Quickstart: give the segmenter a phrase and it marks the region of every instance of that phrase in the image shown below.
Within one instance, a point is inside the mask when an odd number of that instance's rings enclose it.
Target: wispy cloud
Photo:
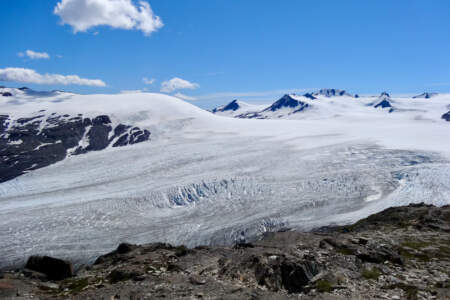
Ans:
[[[174,93],[174,96],[183,100],[189,101],[193,101],[197,100],[197,98],[190,96],[180,93],[176,93],[175,95]]]
[[[48,53],[44,52],[36,52],[32,50],[27,50],[24,52],[19,52],[18,55],[20,57],[25,57],[25,56],[31,59],[49,59],[50,57]]]
[[[143,80],[144,84],[148,85],[152,85],[155,81],[155,79],[153,78],[149,79],[146,77],[145,77],[141,80]]]
[[[162,82],[160,92],[170,93],[176,90],[183,89],[196,89],[200,86],[196,83],[193,83],[183,79],[176,77],[173,78],[167,81]]]
[[[45,74],[41,74],[32,69],[18,68],[5,68],[0,70],[0,81],[8,81],[25,83],[44,84],[76,85],[95,86],[102,87],[106,86],[105,82],[99,79],[89,79],[81,78],[76,75]]]
[[[148,2],[144,1],[140,1],[136,4],[131,0],[61,0],[56,5],[54,9],[54,14],[58,15],[61,19],[61,23],[72,26],[74,33],[80,32],[84,32],[91,28],[98,26],[108,26],[128,30],[141,30],[146,36],[158,30],[164,25],[160,17],[154,14]]]

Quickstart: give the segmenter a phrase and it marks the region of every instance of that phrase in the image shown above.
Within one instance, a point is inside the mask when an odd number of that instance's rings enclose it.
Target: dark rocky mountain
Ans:
[[[443,114],[441,118],[447,121],[450,121],[450,111],[446,112],[448,113]]]
[[[380,107],[383,108],[392,107],[392,106],[388,100],[385,99],[377,103],[374,107],[376,108]]]
[[[437,93],[433,93],[425,92],[419,95],[413,96],[413,98],[423,98],[428,99],[437,95],[439,94]]]
[[[235,111],[239,109],[240,107],[240,106],[237,99],[236,99],[227,104],[227,105],[216,108],[215,108],[211,111],[214,113],[228,111]]]
[[[309,104],[305,102],[294,99],[291,95],[287,94],[284,95],[284,96],[272,104],[272,105],[262,111],[271,111],[273,112],[283,108],[292,108],[294,109],[293,113],[299,112],[309,107]]]
[[[161,243],[138,245],[123,243],[115,250],[98,258],[93,265],[80,267],[74,274],[69,261],[43,256],[31,256],[25,269],[0,273],[0,298],[17,297],[41,299],[208,299],[339,299],[450,299],[450,206],[437,207],[423,204],[412,204],[408,206],[389,208],[351,225],[319,228],[312,232],[287,231],[266,233],[262,240],[250,244],[243,239],[231,247],[214,247],[200,246],[192,249]]]
[[[258,112],[249,112],[241,114],[236,116],[236,118],[259,119],[266,119],[272,117],[271,113],[274,113],[283,108],[289,108],[293,110],[287,114],[298,113],[310,107],[310,104],[300,100],[298,100],[293,97],[295,95],[285,94],[285,95],[268,107]],[[318,99],[311,94],[304,94],[303,97],[313,100]]]
[[[389,93],[385,92],[382,92],[378,99],[378,101],[374,104],[372,104],[374,108],[379,108],[383,109],[385,108],[389,108],[389,113],[393,112],[394,110],[394,109],[390,101],[391,101],[391,99]]]
[[[321,89],[318,91],[313,93],[314,96],[320,95],[328,97],[343,96],[353,96],[344,90],[336,89]]]
[[[114,127],[109,117],[105,115],[100,115],[93,118],[84,117],[80,114],[75,116],[51,114],[45,116],[45,110],[36,115],[25,118],[13,119],[6,115],[0,115],[0,182],[10,180],[28,171],[44,167],[64,159],[68,155],[77,155],[93,151],[102,150],[109,146],[116,147],[129,145],[149,140],[151,132],[131,125],[119,124]]]

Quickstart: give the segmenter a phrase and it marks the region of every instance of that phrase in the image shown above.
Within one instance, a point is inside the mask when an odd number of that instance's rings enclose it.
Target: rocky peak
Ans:
[[[344,90],[336,89],[321,89],[318,91],[313,93],[314,96],[321,95],[326,97],[345,96],[352,96]]]
[[[301,106],[307,104],[303,102],[295,99],[289,94],[285,94],[285,95],[275,102],[272,105],[265,109],[265,111],[274,111],[287,107],[291,108],[295,108],[299,106]]]
[[[441,118],[445,120],[445,121],[449,121],[450,123],[450,111],[448,111],[448,112],[442,115]]]
[[[439,94],[437,93],[433,93],[425,92],[419,95],[413,96],[413,98],[421,98],[428,99],[437,95]]]
[[[393,107],[392,106],[388,100],[384,99],[383,100],[379,102],[373,107],[378,108],[380,107],[381,108]]]
[[[305,93],[303,96],[303,97],[313,100],[314,100],[318,98],[314,97],[312,93]]]
[[[390,98],[390,94],[386,92],[382,92],[379,97],[379,99],[381,99]]]
[[[239,109],[241,107],[237,99],[234,99],[229,103],[223,106],[216,108],[215,108],[211,111],[214,113],[228,111],[235,111]]]
[[[386,92],[382,92],[378,98],[378,101],[372,106],[375,108],[379,108],[383,109],[385,108],[389,108],[389,112],[393,112],[394,110],[394,109],[390,101],[391,101],[390,95]]]

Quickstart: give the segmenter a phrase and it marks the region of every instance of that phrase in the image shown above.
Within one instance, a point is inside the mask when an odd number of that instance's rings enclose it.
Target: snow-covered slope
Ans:
[[[80,155],[67,155],[62,159],[45,167],[29,170],[24,174],[0,184],[0,268],[20,264],[31,254],[48,254],[85,262],[116,247],[119,242],[125,241],[138,243],[160,241],[190,245],[231,243],[242,230],[250,240],[266,231],[287,227],[305,229],[329,224],[350,222],[390,206],[422,201],[439,205],[450,204],[450,123],[440,117],[449,110],[450,95],[439,95],[430,99],[392,98],[393,114],[367,104],[377,102],[378,97],[313,97],[288,95],[273,112],[271,107],[260,111],[276,119],[270,120],[231,118],[216,115],[170,96],[146,93],[111,95],[80,95],[65,93],[36,96],[11,90],[12,96],[0,96],[0,113],[15,121],[39,114],[42,127],[51,126],[48,120],[54,113],[59,116],[79,116],[92,120],[99,116],[108,116],[110,123],[102,124],[114,128],[121,124],[136,127],[151,134],[149,140],[121,147],[108,146],[97,151],[89,151]],[[304,110],[288,115],[293,109],[297,109],[301,102],[309,104]],[[284,110],[288,119],[277,118],[277,114]]]

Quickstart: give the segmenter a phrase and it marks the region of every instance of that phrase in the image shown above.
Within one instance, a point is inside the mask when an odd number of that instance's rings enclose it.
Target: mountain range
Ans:
[[[449,108],[448,104],[448,95],[444,94],[440,95],[436,93],[424,93],[419,95],[408,97],[391,97],[388,92],[383,92],[378,96],[366,96],[352,95],[344,90],[334,89],[322,89],[316,92],[306,93],[302,95],[290,94],[286,94],[272,104],[260,104],[256,105],[236,100],[210,111],[218,115],[240,118],[272,119],[276,118],[291,119],[303,119],[329,117],[350,116],[362,113],[366,113],[377,112],[371,108],[391,113],[395,111],[400,112],[408,113],[412,115],[423,113],[433,113],[438,112],[438,116],[429,117],[434,119],[439,118],[446,120],[446,114]],[[427,99],[427,102],[421,102],[422,99]],[[436,101],[428,101],[431,98]]]

